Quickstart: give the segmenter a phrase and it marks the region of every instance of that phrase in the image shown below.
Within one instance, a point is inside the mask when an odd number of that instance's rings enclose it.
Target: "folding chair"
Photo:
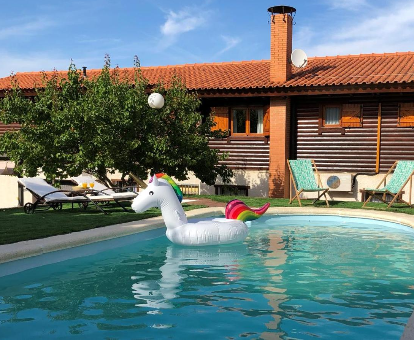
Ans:
[[[369,194],[368,199],[364,202],[363,207],[374,197],[387,204],[387,208],[391,207],[396,201],[399,202],[404,203],[411,207],[412,183],[412,177],[414,173],[414,161],[396,161],[385,175],[381,181],[375,189],[365,188],[365,192]],[[407,202],[401,198],[402,191],[408,182],[410,182],[409,191],[409,202]],[[388,203],[386,200],[386,196],[387,194],[391,196],[392,200]],[[386,182],[387,176],[391,174],[393,170],[392,176],[387,184]],[[384,187],[380,188],[383,183]]]
[[[295,190],[295,196],[292,198],[291,194],[290,197],[289,205],[296,199],[297,199],[301,208],[301,203],[300,194],[303,192],[318,192],[318,197],[313,201],[313,205],[317,201],[323,196],[324,196],[327,205],[329,208],[329,203],[327,199],[326,194],[330,188],[323,188],[321,182],[319,174],[317,170],[315,162],[313,160],[305,159],[301,159],[297,160],[286,160],[290,171],[290,178]],[[318,183],[316,182],[315,177],[315,172],[318,179]]]

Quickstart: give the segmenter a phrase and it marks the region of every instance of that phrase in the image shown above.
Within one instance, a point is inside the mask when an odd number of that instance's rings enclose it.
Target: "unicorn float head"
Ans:
[[[143,212],[153,207],[157,207],[161,209],[162,215],[167,229],[166,236],[171,242],[182,245],[211,245],[235,243],[243,241],[248,236],[248,229],[244,221],[256,219],[265,213],[270,204],[268,203],[259,209],[252,209],[246,206],[242,201],[236,200],[231,201],[227,204],[226,211],[226,218],[218,218],[208,221],[200,221],[196,223],[188,223],[185,213],[181,205],[182,193],[177,184],[168,176],[164,174],[156,174],[151,179],[149,184],[145,190],[141,192],[134,200],[132,204],[132,209],[138,213]]]

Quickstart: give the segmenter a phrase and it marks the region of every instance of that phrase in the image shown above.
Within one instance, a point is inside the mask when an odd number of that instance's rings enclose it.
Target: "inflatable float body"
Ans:
[[[248,234],[248,226],[243,222],[258,218],[266,211],[270,204],[268,203],[259,209],[251,209],[242,202],[238,200],[231,201],[227,204],[226,211],[226,218],[218,218],[208,221],[201,221],[194,223],[188,223],[185,213],[181,205],[182,195],[181,190],[171,178],[164,174],[157,174],[152,177],[147,188],[138,195],[134,200],[132,204],[132,209],[137,213],[145,211],[153,207],[157,207],[161,209],[162,215],[167,229],[166,234],[167,238],[175,244],[193,246],[225,244],[240,242],[244,240]]]

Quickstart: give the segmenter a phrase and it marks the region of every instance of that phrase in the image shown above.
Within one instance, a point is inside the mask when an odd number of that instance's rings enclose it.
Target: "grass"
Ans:
[[[115,205],[110,205],[104,208],[109,214],[105,215],[101,212],[92,208],[86,210],[82,210],[78,208],[71,209],[71,205],[63,205],[63,209],[59,211],[55,211],[51,209],[47,211],[37,211],[33,214],[28,215],[23,212],[23,208],[4,209],[0,210],[0,245],[64,234],[128,222],[159,216],[162,214],[159,209],[151,209],[144,213],[137,214],[131,211],[127,213]],[[184,210],[188,211],[194,209],[205,207],[200,205],[183,205]],[[126,208],[130,210],[126,204]]]
[[[228,202],[231,200],[236,198],[241,200],[251,207],[258,207],[262,206],[269,201],[271,207],[299,207],[298,201],[296,200],[291,204],[289,204],[289,199],[256,198],[254,197],[236,196],[225,196],[205,195],[200,196],[191,196],[194,198],[206,198],[220,202]],[[386,210],[387,205],[383,203],[368,203],[364,210],[375,210],[392,212],[403,213],[414,215],[414,209],[404,204],[395,204]],[[335,208],[362,209],[363,202],[332,201],[329,201],[330,207]],[[315,205],[312,204],[313,200],[301,200],[303,207],[310,207],[314,206],[320,208],[328,209],[324,200],[316,202]]]

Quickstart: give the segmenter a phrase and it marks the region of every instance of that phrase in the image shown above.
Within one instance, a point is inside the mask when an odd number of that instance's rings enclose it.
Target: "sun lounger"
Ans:
[[[90,202],[92,203],[101,211],[106,214],[97,204],[93,202],[87,197],[85,195],[79,194],[75,196],[69,196],[64,193],[73,194],[73,192],[66,190],[59,190],[47,183],[44,179],[36,177],[31,178],[19,178],[18,182],[25,187],[28,191],[32,193],[37,200],[33,203],[28,202],[24,206],[25,213],[29,214],[33,213],[37,210],[47,210],[51,208],[55,210],[62,210],[62,203],[71,203],[73,209],[73,204],[77,203],[86,208]],[[41,207],[44,209],[39,209]]]
[[[72,177],[71,180],[79,186],[82,186],[83,183],[87,183],[87,186],[90,186],[90,183],[94,183],[94,187],[90,189],[91,195],[88,195],[89,199],[95,202],[105,202],[114,201],[118,205],[124,210],[127,211],[127,209],[118,202],[125,201],[130,201],[135,198],[138,194],[135,192],[130,191],[122,192],[117,192],[113,189],[106,186],[98,181],[95,177],[88,175],[83,175],[76,177]]]

